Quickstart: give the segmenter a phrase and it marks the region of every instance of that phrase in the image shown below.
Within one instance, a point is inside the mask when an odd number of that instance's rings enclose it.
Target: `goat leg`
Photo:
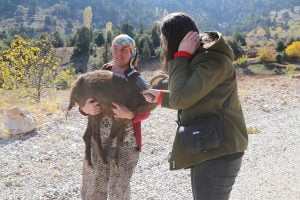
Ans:
[[[120,148],[123,146],[123,141],[126,127],[129,122],[130,124],[130,120],[122,119],[117,119],[113,121],[113,123],[111,131],[111,135],[114,135],[112,136],[117,137],[117,144],[116,149],[114,155],[114,157],[112,161],[112,166],[116,169],[118,169],[118,160]]]
[[[85,145],[85,159],[87,160],[88,166],[93,168],[93,165],[91,159],[91,142],[92,128],[90,123],[88,123],[88,125],[83,136],[83,138]]]
[[[103,150],[102,143],[100,133],[100,124],[102,117],[102,116],[100,113],[99,115],[93,116],[89,116],[91,119],[93,126],[92,136],[95,142],[96,142],[96,146],[99,154],[99,159],[103,165],[107,165],[107,161],[104,149]]]
[[[105,149],[106,154],[108,154],[108,150],[112,142],[112,141],[116,136],[119,129],[119,125],[121,121],[119,120],[115,120],[113,119],[111,130],[109,135],[107,139],[107,143],[104,149]]]
[[[124,124],[124,130],[120,133],[117,135],[117,144],[115,152],[113,162],[112,160],[112,165],[116,170],[118,169],[118,165],[119,157],[120,149],[123,145],[124,136],[126,132],[125,133],[126,125],[128,124]]]

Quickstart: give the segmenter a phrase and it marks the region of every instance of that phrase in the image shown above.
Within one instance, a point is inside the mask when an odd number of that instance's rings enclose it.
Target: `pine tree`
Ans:
[[[106,44],[105,42],[104,49],[102,57],[103,62],[106,63],[109,61],[109,55],[108,57],[109,53],[109,50],[107,42]]]
[[[106,34],[106,43],[110,45],[112,41],[112,32],[110,31],[109,30]]]
[[[284,43],[282,40],[278,40],[276,43],[276,51],[278,52],[282,52],[284,49],[285,48]]]
[[[143,50],[143,58],[145,59],[149,59],[151,57],[151,53],[150,44],[148,40],[144,40],[143,48],[142,52]]]
[[[105,39],[102,31],[98,31],[100,32],[97,32],[95,39],[95,42],[98,47],[102,46],[105,42]]]
[[[247,45],[246,40],[246,36],[243,34],[239,33],[235,33],[233,37],[233,41],[236,42],[240,42],[241,47],[242,46],[246,46]]]
[[[160,36],[158,34],[158,27],[156,26],[152,28],[151,33],[151,37],[152,43],[154,48],[156,48],[160,46]]]
[[[126,23],[124,24],[123,24],[121,28],[121,32],[124,34],[126,34],[133,38],[134,38],[134,27],[131,25],[127,23]]]
[[[91,41],[91,36],[90,31],[87,27],[83,26],[78,31],[76,35],[75,49],[74,50],[73,56],[79,55],[85,53],[87,53],[89,50],[90,45]]]
[[[65,45],[65,36],[59,31],[55,31],[52,35],[51,40],[51,44],[52,42],[53,47],[57,48],[60,47],[64,47]]]

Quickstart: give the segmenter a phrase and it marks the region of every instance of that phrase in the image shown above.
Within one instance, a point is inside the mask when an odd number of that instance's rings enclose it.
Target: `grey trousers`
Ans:
[[[191,167],[191,181],[194,200],[228,200],[230,196],[230,193],[236,177],[241,167],[243,153],[237,153],[223,156],[203,162]]]

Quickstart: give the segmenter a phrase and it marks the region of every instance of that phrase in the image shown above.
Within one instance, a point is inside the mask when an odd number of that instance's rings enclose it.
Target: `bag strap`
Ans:
[[[233,92],[235,91],[236,85],[235,85],[232,90],[230,94],[223,103],[221,115],[222,117],[225,111],[227,107],[228,109],[228,107],[230,103]],[[176,121],[179,126],[182,125],[181,119],[180,118],[182,111],[182,109],[180,109],[179,111],[178,109],[177,117],[177,121]],[[229,79],[226,80],[232,80],[230,79],[234,80],[236,77],[236,73],[234,69],[234,71],[233,76]]]

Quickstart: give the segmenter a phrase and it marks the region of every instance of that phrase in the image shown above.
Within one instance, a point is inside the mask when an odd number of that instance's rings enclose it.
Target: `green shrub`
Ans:
[[[240,67],[244,68],[248,66],[248,56],[247,55],[243,55],[243,56],[237,59],[237,65]]]
[[[283,55],[279,54],[277,54],[275,58],[277,63],[281,63],[283,60]]]
[[[276,43],[276,50],[277,52],[281,52],[285,49],[284,42],[282,40],[278,40]]]

